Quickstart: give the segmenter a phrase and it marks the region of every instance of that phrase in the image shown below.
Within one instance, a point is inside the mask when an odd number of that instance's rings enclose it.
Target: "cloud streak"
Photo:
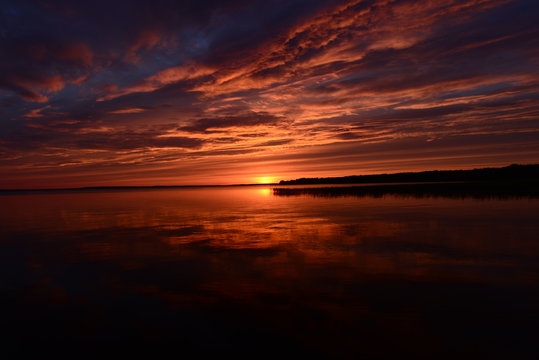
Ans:
[[[164,183],[247,182],[257,174],[284,177],[324,174],[334,176],[376,171],[421,170],[438,167],[464,168],[539,161],[539,152],[531,144],[539,139],[539,55],[538,6],[533,0],[416,0],[284,1],[185,1],[178,4],[160,0],[134,3],[98,1],[84,4],[53,0],[45,2],[7,2],[0,6],[0,104],[4,110],[0,116],[0,170],[10,176],[2,188],[36,175],[28,186],[65,186],[66,173],[73,179],[90,171],[99,183],[125,181],[119,174],[132,173],[131,184]],[[224,169],[214,164],[225,164],[238,170],[223,178]],[[331,148],[334,157],[316,155]],[[500,138],[511,137],[510,148]],[[435,156],[426,149],[437,148]]]

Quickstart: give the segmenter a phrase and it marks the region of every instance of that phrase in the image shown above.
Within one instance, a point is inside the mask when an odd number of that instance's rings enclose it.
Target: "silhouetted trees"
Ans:
[[[463,182],[488,181],[535,181],[539,180],[539,164],[529,165],[522,165],[514,164],[509,166],[500,168],[485,168],[469,170],[439,170],[419,172],[408,172],[392,174],[362,175],[340,177],[318,178],[302,178],[294,180],[280,181],[279,185],[328,184],[346,184],[377,183],[395,183],[418,182],[454,182],[458,181]]]

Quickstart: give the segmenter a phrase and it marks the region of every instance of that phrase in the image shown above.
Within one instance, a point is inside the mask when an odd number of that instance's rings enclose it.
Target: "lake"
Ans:
[[[537,359],[537,326],[539,322],[539,198],[531,196],[482,197],[427,194],[379,194],[339,192],[318,196],[308,191],[282,193],[267,184],[262,186],[19,192],[0,192],[0,266],[4,354],[49,357],[122,356],[183,357],[230,354],[237,358],[305,357],[335,359],[391,359],[408,356],[418,359],[496,358]]]

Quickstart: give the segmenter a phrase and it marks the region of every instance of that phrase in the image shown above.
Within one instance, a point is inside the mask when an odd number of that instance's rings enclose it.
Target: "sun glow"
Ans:
[[[269,188],[264,188],[260,189],[256,189],[258,194],[265,197],[270,196],[272,194],[272,190]]]
[[[258,177],[254,178],[255,183],[262,184],[270,184],[278,182],[278,179],[275,177],[268,176],[264,176],[262,177]]]

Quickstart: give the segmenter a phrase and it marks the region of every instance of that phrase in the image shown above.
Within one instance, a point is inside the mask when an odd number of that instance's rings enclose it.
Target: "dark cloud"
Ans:
[[[336,135],[336,138],[343,140],[356,140],[361,138],[361,136],[360,135],[353,132],[344,132]]]
[[[126,131],[108,132],[104,132],[85,130],[78,128],[68,128],[63,126],[61,132],[48,128],[29,128],[24,132],[20,132],[4,139],[0,144],[0,149],[21,151],[28,150],[36,150],[40,149],[46,151],[50,148],[63,149],[64,151],[82,149],[116,151],[124,151],[154,148],[172,148],[193,149],[200,148],[206,141],[198,138],[175,136],[168,136],[155,132],[132,132]]]
[[[83,82],[107,68],[122,71],[128,70],[132,63],[139,63],[151,70],[160,64],[147,63],[146,58],[158,53],[162,56],[181,59],[189,53],[189,48],[204,40],[194,38],[189,34],[191,27],[197,28],[206,26],[214,14],[229,11],[242,6],[246,2],[237,0],[223,1],[206,0],[173,2],[164,0],[150,1],[104,1],[78,2],[59,0],[35,1],[13,1],[7,0],[0,8],[1,29],[0,46],[0,87],[18,94],[27,101],[46,101],[44,93],[50,90],[58,90],[60,80],[63,84]],[[185,44],[186,35],[190,38],[190,42]]]
[[[267,113],[252,113],[243,115],[212,118],[205,118],[196,120],[192,125],[188,126],[180,127],[179,130],[190,132],[205,132],[210,129],[223,129],[233,127],[251,127],[263,125],[274,125],[285,121],[281,118]]]
[[[289,144],[294,142],[296,140],[292,139],[279,139],[275,140],[270,140],[262,143],[257,146],[261,146],[264,147],[271,146],[279,146]]]

